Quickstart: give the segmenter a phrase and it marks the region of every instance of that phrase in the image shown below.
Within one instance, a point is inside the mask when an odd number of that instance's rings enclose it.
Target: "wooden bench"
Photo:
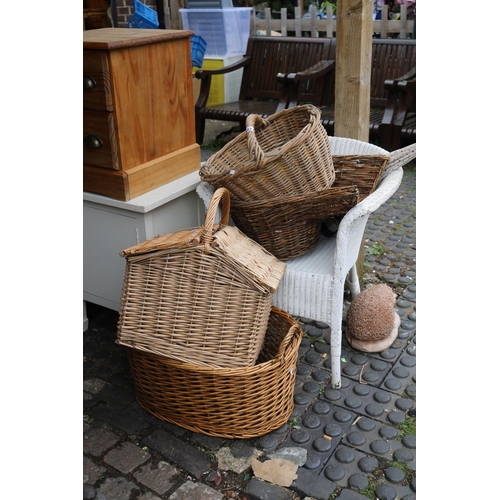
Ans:
[[[195,77],[201,80],[200,94],[195,106],[196,142],[202,145],[206,119],[238,122],[244,131],[247,116],[253,113],[266,117],[283,109],[310,102],[322,110],[322,122],[330,135],[334,135],[334,99],[336,38],[328,38],[251,36],[248,41],[247,52],[241,61],[220,69],[196,71]],[[401,76],[415,70],[416,40],[373,39],[372,52],[370,128],[370,141],[390,151],[416,141],[416,121],[414,89],[416,81],[416,72],[413,81]],[[212,76],[226,74],[244,68],[238,101],[215,105],[207,105]]]
[[[392,143],[391,144],[392,150],[398,149],[401,145],[412,144],[416,142],[416,68],[414,67],[408,74],[401,77],[397,83],[397,102],[395,106],[397,110],[396,115],[393,121]]]
[[[393,151],[416,141],[416,111],[415,107],[416,73],[416,40],[382,39],[373,39],[372,48],[369,141],[389,151]],[[285,75],[281,80],[289,92],[288,107],[309,102],[322,109],[322,122],[330,135],[334,135],[335,53],[336,39],[332,39],[332,43],[329,59],[315,64],[303,72]],[[329,101],[325,106],[325,96],[313,96],[310,100],[304,99],[302,89],[316,80],[322,80],[323,87],[328,90]]]
[[[210,70],[196,70],[195,77],[201,80],[200,93],[195,106],[196,141],[200,146],[203,142],[206,119],[238,122],[243,131],[248,114],[257,114],[266,117],[288,106],[288,88],[276,76],[280,74],[298,73],[318,62],[329,58],[331,49],[331,38],[283,37],[251,36],[248,41],[246,54],[240,61],[220,69]],[[230,73],[243,67],[243,72],[238,101],[215,105],[207,105],[212,76]],[[310,100],[316,95],[323,95],[325,80],[315,78],[310,87],[303,86],[297,99]]]

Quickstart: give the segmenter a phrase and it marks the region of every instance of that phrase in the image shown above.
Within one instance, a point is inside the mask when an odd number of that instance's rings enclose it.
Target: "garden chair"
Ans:
[[[332,388],[341,388],[341,351],[342,317],[344,301],[344,289],[346,282],[353,298],[361,291],[356,266],[364,232],[369,216],[391,197],[400,186],[403,176],[403,166],[417,156],[415,144],[390,153],[374,145],[353,139],[329,137],[332,154],[339,155],[348,155],[387,154],[390,159],[379,183],[374,191],[351,209],[342,217],[335,235],[331,237],[322,236],[318,245],[305,255],[286,261],[287,268],[274,297],[273,305],[284,310],[293,316],[308,318],[328,324],[331,329],[331,356]],[[196,188],[207,208],[215,189],[210,185],[203,182]]]

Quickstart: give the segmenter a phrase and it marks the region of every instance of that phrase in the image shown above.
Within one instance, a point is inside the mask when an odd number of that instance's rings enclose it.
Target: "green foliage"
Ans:
[[[326,10],[327,6],[332,6],[332,15],[336,15],[337,4],[337,0],[328,1],[328,0],[323,1],[321,0],[303,0],[303,11],[304,15],[309,10],[309,6],[312,5],[316,6],[317,10],[322,12],[326,14]]]
[[[410,417],[405,419],[405,421],[399,424],[398,427],[401,431],[401,434],[397,437],[400,441],[405,435],[409,434],[417,436],[416,435],[416,418],[414,417]]]
[[[332,7],[332,15],[336,15],[336,11],[337,7],[336,1],[334,2],[324,1],[321,5],[321,9],[320,9],[325,15],[326,13],[327,7],[330,6]]]
[[[360,494],[365,496],[373,500],[377,499],[376,498],[376,489],[378,485],[378,483],[375,478],[367,478],[369,479],[369,483],[368,487],[364,488],[363,490],[359,491]]]
[[[325,340],[321,338],[315,337],[306,333],[303,333],[302,337],[306,339],[310,340],[314,342],[318,342],[321,343],[326,344],[326,340]]]
[[[405,476],[406,479],[410,478],[413,476],[414,472],[406,463],[395,461],[397,462],[393,462],[389,465],[396,467],[400,469],[404,472]]]
[[[385,248],[383,244],[375,243],[370,247],[368,248],[367,253],[370,255],[375,255],[379,256],[384,254],[385,250]]]

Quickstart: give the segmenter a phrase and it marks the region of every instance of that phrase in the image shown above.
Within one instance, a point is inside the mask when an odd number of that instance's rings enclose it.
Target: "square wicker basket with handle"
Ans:
[[[203,226],[153,238],[120,252],[127,260],[118,321],[117,342],[122,345],[160,355],[176,360],[212,367],[246,367],[255,363],[263,344],[274,295],[287,266],[235,227],[227,225],[230,211],[230,194],[222,187],[214,193]],[[222,217],[220,225],[213,225],[219,202],[222,202]]]

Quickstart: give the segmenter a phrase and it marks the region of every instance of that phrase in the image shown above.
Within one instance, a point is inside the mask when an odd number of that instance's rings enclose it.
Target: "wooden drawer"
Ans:
[[[187,30],[129,29],[104,28],[83,32],[83,72],[84,80],[83,103],[83,189],[119,200],[129,200],[199,169],[200,161],[200,148],[196,141],[191,74],[192,70],[190,42],[192,32]]]
[[[90,51],[83,51],[83,105],[84,109],[89,109],[107,111],[113,111],[113,104],[111,84],[111,77],[108,58],[106,54],[102,52]]]
[[[120,165],[118,155],[118,150],[114,114],[101,111],[83,110],[83,163],[87,165],[96,166],[116,170],[120,170]]]

